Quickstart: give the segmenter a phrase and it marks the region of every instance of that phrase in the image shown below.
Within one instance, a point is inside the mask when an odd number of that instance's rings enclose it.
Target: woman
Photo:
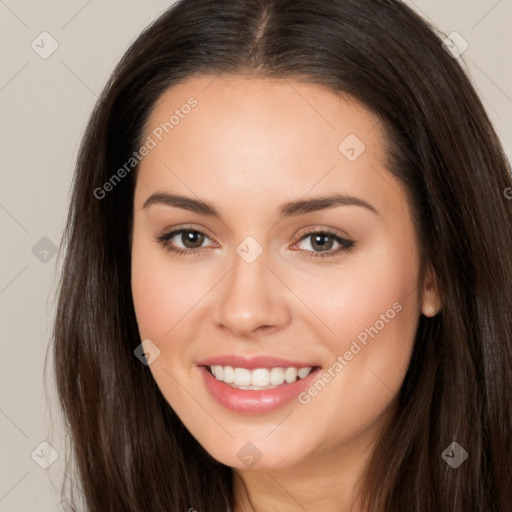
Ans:
[[[114,72],[90,120],[79,155],[66,234],[67,245],[55,327],[56,376],[84,500],[89,511],[224,510],[424,511],[511,510],[512,361],[512,205],[505,192],[512,186],[509,166],[481,103],[459,65],[428,26],[402,3],[390,0],[251,0],[246,2],[183,0],[164,13],[134,42]]]

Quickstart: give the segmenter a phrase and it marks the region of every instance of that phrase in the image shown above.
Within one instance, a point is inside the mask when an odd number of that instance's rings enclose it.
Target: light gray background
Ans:
[[[48,379],[50,402],[46,401],[42,374],[45,354],[50,338],[58,271],[56,256],[32,249],[44,236],[58,247],[65,222],[74,162],[88,116],[113,67],[139,32],[172,3],[161,0],[123,2],[119,0],[67,0],[42,2],[17,0],[0,0],[0,153],[1,157],[0,220],[2,247],[0,273],[1,348],[0,367],[0,512],[48,512],[57,510],[64,457],[63,438],[52,378]],[[509,158],[512,154],[512,0],[414,0],[406,0],[407,4],[434,23],[445,35],[457,31],[470,45],[463,55],[464,65],[479,93],[500,136]],[[48,469],[42,469],[30,456],[41,442],[49,442],[60,456]],[[50,42],[37,37],[45,30],[58,42],[58,49],[45,60],[30,47],[33,41],[47,49]],[[40,448],[33,457],[37,460],[45,459]]]

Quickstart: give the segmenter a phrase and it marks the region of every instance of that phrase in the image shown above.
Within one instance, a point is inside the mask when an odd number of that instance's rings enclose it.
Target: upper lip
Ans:
[[[278,358],[268,355],[250,356],[228,355],[219,355],[199,361],[196,365],[201,366],[213,366],[215,365],[236,367],[250,369],[280,367],[292,367],[299,368],[320,366],[310,362],[303,362]]]

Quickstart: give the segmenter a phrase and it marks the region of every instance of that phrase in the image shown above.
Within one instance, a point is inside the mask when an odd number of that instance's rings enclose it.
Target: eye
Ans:
[[[312,249],[302,247],[301,250],[307,258],[325,258],[334,256],[342,251],[347,251],[351,249],[355,246],[355,242],[344,238],[334,233],[327,230],[308,231],[302,235],[299,241],[294,247],[305,241],[309,241],[306,245]],[[157,236],[156,239],[165,249],[173,253],[183,256],[194,256],[202,254],[206,248],[203,244],[210,237],[202,231],[190,228],[182,228]]]
[[[165,249],[180,255],[197,255],[203,252],[204,247],[201,246],[205,240],[210,238],[203,232],[195,229],[187,228],[183,228],[176,230],[157,236],[157,241],[162,244]],[[176,245],[176,243],[181,243],[183,246]]]
[[[301,244],[302,242],[307,241],[306,248],[303,247],[300,249],[306,252],[306,257],[313,258],[321,257],[322,258],[331,257],[343,251],[347,251],[352,249],[356,246],[354,241],[343,238],[336,234],[327,230],[317,230],[313,231],[310,231],[302,235],[297,245]],[[338,247],[333,248],[337,243]]]

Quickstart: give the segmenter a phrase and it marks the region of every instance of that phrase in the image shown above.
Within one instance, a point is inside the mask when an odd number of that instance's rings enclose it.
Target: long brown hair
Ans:
[[[141,130],[155,102],[167,88],[197,74],[231,74],[301,80],[353,96],[378,116],[387,132],[389,170],[404,184],[414,215],[424,267],[429,262],[436,276],[444,307],[435,318],[420,317],[411,363],[398,396],[396,415],[377,445],[360,488],[368,512],[510,511],[512,506],[512,204],[505,193],[512,185],[509,165],[480,100],[458,62],[443,49],[435,30],[400,1],[389,0],[181,0],[170,8],[136,39],[115,69],[92,114],[80,149],[64,240],[66,253],[59,290],[53,350],[58,391],[70,440],[69,470],[77,469],[77,482],[89,512],[223,511],[234,506],[232,469],[213,459],[188,432],[157,388],[149,370],[132,353],[140,343],[130,288],[130,237],[136,169],[117,183],[104,199],[94,195],[140,146]],[[440,455],[454,440],[468,452],[468,459],[455,470]]]

